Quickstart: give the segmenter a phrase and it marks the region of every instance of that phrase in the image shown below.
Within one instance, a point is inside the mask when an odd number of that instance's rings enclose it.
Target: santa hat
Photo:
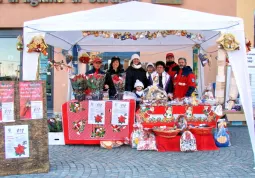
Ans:
[[[133,54],[131,57],[131,61],[136,58],[140,60],[140,56],[137,54]]]
[[[144,88],[144,87],[143,83],[139,80],[137,79],[135,83],[134,88],[141,86],[140,87]]]
[[[153,63],[149,63],[146,65],[146,69],[150,66],[152,66],[154,69],[155,67]]]

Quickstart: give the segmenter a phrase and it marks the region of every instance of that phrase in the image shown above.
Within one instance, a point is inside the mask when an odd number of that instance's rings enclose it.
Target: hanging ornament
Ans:
[[[229,33],[225,33],[227,34],[222,34],[218,40],[216,40],[216,44],[217,43],[219,44],[219,48],[222,49],[227,50],[225,51],[230,51],[239,50],[239,42],[236,40],[234,35]]]
[[[186,36],[187,35],[187,31],[183,30],[181,32],[181,36]]]
[[[79,61],[84,64],[88,64],[90,60],[90,56],[86,53],[84,53],[79,57]]]
[[[54,60],[49,59],[48,62],[48,68],[51,69],[52,69],[54,66],[57,71],[66,69],[66,71],[68,71],[72,69],[72,67],[65,64],[63,60],[59,62],[57,62]]]
[[[209,64],[209,59],[207,55],[208,54],[202,54],[200,52],[198,56],[200,60],[203,67],[207,64]]]
[[[197,34],[189,33],[185,30],[165,30],[163,31],[152,32],[148,31],[142,32],[137,32],[133,34],[129,32],[116,32],[98,31],[83,31],[82,33],[84,37],[91,36],[89,35],[94,35],[94,37],[111,38],[124,40],[129,39],[138,40],[136,39],[141,39],[145,38],[149,40],[155,39],[161,37],[166,37],[170,35],[173,35],[180,36],[195,40],[203,40],[203,36],[201,34]]]
[[[163,35],[159,32],[157,32],[157,38],[163,37],[161,36]]]
[[[23,40],[22,36],[19,35],[17,38],[18,42],[17,41],[16,47],[18,51],[22,51],[23,49]]]
[[[32,38],[31,42],[27,45],[28,49],[28,53],[34,52],[38,52],[44,54],[46,56],[48,55],[47,50],[48,47],[44,40],[43,36],[36,36]]]
[[[186,37],[189,39],[191,38],[191,33],[187,33]]]
[[[246,48],[246,52],[252,51],[251,50],[251,41],[246,38],[245,37]]]

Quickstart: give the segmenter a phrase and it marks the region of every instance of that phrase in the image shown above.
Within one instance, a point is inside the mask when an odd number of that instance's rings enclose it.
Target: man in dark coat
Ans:
[[[196,81],[194,73],[193,73],[191,68],[188,66],[186,66],[187,62],[185,58],[179,58],[178,61],[179,66],[179,70],[177,71],[176,72],[173,79],[174,89],[174,98],[178,98],[181,99],[185,97],[190,97],[191,95],[194,91],[196,87]]]
[[[133,54],[131,58],[131,63],[129,67],[127,68],[126,72],[126,76],[125,91],[133,91],[134,89],[134,85],[137,79],[143,83],[145,89],[148,85],[148,81],[146,76],[146,72],[142,67],[140,60],[140,56],[137,54]]]

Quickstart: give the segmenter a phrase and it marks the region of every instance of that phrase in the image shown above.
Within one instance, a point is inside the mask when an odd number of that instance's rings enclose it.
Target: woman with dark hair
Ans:
[[[111,78],[115,76],[119,77],[123,75],[124,71],[122,65],[120,63],[120,58],[116,56],[112,57],[109,69],[106,74],[106,82],[109,86],[113,86],[114,87],[109,87],[109,95],[111,98],[115,96],[117,93],[117,91],[115,87],[114,86],[113,79]]]
[[[140,56],[137,54],[133,54],[131,58],[131,63],[129,67],[127,68],[126,72],[126,76],[125,91],[133,91],[134,89],[134,85],[137,79],[143,83],[145,89],[148,85],[148,81],[146,76],[146,72],[142,67],[140,60]]]

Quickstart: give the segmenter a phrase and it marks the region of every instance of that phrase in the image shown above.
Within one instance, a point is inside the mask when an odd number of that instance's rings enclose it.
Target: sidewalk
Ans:
[[[232,146],[227,148],[221,148],[220,151],[186,153],[178,152],[163,152],[163,153],[151,151],[137,151],[127,146],[125,146],[111,150],[107,150],[96,146],[72,145],[60,146],[50,146],[50,160],[51,168],[49,173],[45,174],[38,174],[14,176],[5,176],[5,178],[70,178],[75,177],[108,178],[129,178],[133,177],[140,178],[178,178],[206,177],[213,178],[217,177],[220,178],[248,178],[255,177],[255,170],[253,170],[253,154],[249,138],[247,127],[230,127]]]

